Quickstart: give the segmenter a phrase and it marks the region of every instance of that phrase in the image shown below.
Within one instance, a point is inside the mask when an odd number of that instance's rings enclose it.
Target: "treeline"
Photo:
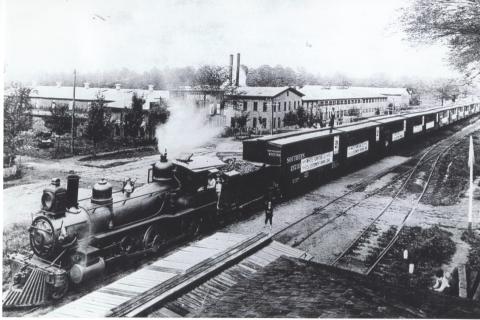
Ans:
[[[160,69],[156,67],[144,72],[139,72],[125,68],[110,71],[82,73],[81,71],[77,72],[77,84],[82,85],[87,81],[91,87],[101,87],[114,88],[117,83],[121,84],[123,88],[144,89],[153,84],[156,90],[166,90],[186,86],[201,86],[220,87],[228,82],[228,68],[222,66],[204,65],[197,68],[191,66],[176,68],[168,68]],[[246,73],[246,85],[251,86],[293,86],[314,85],[337,86],[361,86],[384,87],[402,87],[415,88],[425,84],[421,79],[404,77],[399,79],[392,79],[384,74],[378,74],[365,78],[355,78],[339,73],[329,75],[313,74],[302,68],[296,70],[279,65],[273,67],[269,65],[263,65],[256,68],[250,68],[242,66]],[[66,86],[73,86],[73,73],[66,73],[43,73],[37,77],[36,85],[54,85],[59,82]]]

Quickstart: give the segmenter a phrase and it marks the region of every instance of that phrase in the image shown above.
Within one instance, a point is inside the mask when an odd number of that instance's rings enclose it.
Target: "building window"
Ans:
[[[291,101],[288,102],[289,108],[290,111],[291,109]]]
[[[263,102],[263,112],[267,112],[267,102]]]
[[[285,101],[284,103],[284,110],[285,112],[287,108],[286,103]]]
[[[273,103],[272,102],[273,112],[276,112],[276,105],[277,104]]]
[[[298,108],[297,107],[297,103],[298,102],[294,101],[294,109]]]
[[[272,119],[273,123],[272,121],[272,128],[273,128],[277,127],[275,126],[276,122],[275,123],[274,119]]]
[[[258,109],[258,103],[256,100],[253,104],[253,111],[257,111]]]
[[[247,111],[248,107],[247,105],[247,101],[243,101],[243,111]]]
[[[282,127],[281,126],[281,120],[279,116],[278,118],[278,128]]]

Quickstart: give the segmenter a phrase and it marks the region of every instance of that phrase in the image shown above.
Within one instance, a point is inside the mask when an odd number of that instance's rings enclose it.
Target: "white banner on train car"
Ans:
[[[380,139],[380,129],[377,125],[376,130],[376,141],[377,143]]]
[[[405,134],[406,133],[402,130],[397,132],[392,133],[392,142],[395,141],[399,140],[404,138]]]
[[[422,116],[422,125],[426,124],[425,123],[425,118],[426,117]]]
[[[337,134],[335,137],[334,135],[333,150],[333,154],[338,154],[339,152],[339,137]]]
[[[404,120],[403,123],[403,131],[406,131],[406,122],[408,121]]]
[[[324,166],[333,162],[333,151],[305,158],[301,160],[300,169],[301,173],[315,169],[319,167]]]
[[[413,127],[413,133],[417,133],[422,131],[422,129],[423,125],[421,124],[419,125],[417,125]]]
[[[445,117],[441,119],[443,120],[441,121],[443,124],[447,124],[448,123],[448,119],[449,118]]]
[[[369,147],[369,142],[368,140],[358,144],[350,146],[347,149],[347,157],[351,157],[364,152],[368,151]]]
[[[426,128],[427,130],[433,128],[435,123],[433,122],[435,121],[431,121],[426,123]]]

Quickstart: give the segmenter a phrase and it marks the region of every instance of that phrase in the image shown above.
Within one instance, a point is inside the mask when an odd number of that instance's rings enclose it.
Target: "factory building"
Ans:
[[[225,95],[225,105],[226,125],[232,127],[236,126],[234,122],[236,116],[248,114],[246,127],[258,132],[269,131],[272,129],[275,131],[284,128],[284,115],[290,111],[296,111],[302,104],[302,99],[303,93],[292,87],[238,87],[232,93]]]

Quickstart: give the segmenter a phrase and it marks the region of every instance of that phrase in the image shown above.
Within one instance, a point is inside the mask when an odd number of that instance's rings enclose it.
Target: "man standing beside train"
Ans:
[[[335,109],[332,109],[332,112],[330,116],[330,123],[329,121],[330,129],[330,133],[332,133],[335,122]]]
[[[265,205],[265,229],[267,226],[268,221],[270,224],[269,229],[270,227],[270,233],[272,232],[272,228],[273,212],[273,194],[270,192],[269,192],[266,198]]]

